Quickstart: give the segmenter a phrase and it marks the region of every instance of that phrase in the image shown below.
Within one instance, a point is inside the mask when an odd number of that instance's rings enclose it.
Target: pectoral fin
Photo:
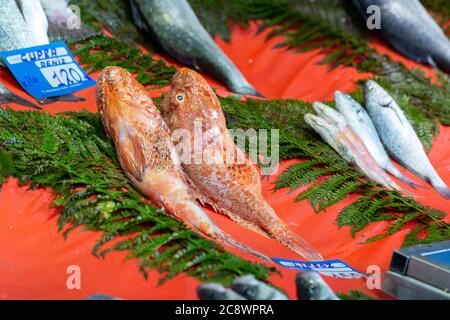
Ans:
[[[118,151],[118,155],[121,160],[122,165],[124,170],[135,178],[139,182],[143,180],[144,171],[146,170],[145,157],[143,147],[139,137],[136,135],[132,135],[127,133],[120,138]]]

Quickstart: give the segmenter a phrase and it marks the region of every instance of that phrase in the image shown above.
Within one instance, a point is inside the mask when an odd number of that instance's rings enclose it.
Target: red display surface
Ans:
[[[79,299],[95,293],[102,293],[126,299],[196,299],[197,280],[186,276],[179,276],[163,285],[157,285],[160,274],[152,271],[146,281],[139,270],[137,260],[125,260],[126,253],[120,252],[109,253],[103,260],[95,257],[90,253],[100,233],[77,229],[65,240],[56,225],[58,210],[51,207],[53,196],[51,189],[28,190],[24,187],[19,187],[14,179],[9,179],[0,192],[0,299]],[[308,101],[332,99],[335,90],[350,92],[356,88],[355,81],[370,76],[359,74],[355,69],[341,67],[329,72],[326,66],[315,64],[323,58],[316,51],[300,54],[273,47],[280,39],[274,38],[266,43],[264,33],[257,35],[255,24],[248,29],[233,26],[231,43],[225,43],[218,38],[219,45],[258,90],[268,98],[295,98]],[[295,199],[301,189],[289,193],[287,189],[272,192],[273,182],[281,171],[295,160],[282,163],[279,172],[263,182],[263,194],[281,218],[289,224],[292,229],[316,247],[326,259],[342,259],[360,271],[365,272],[370,265],[377,265],[384,271],[388,268],[392,251],[400,247],[407,229],[374,243],[362,244],[365,240],[380,233],[388,226],[387,222],[374,223],[353,238],[348,227],[339,229],[335,223],[338,211],[356,199],[356,194],[317,215],[306,201],[295,203]],[[275,241],[265,238],[238,226],[227,218],[209,211],[209,214],[218,225],[237,239],[271,257],[298,259],[296,255]],[[430,159],[445,182],[450,182],[450,128],[442,127],[440,136],[434,141]],[[53,114],[63,111],[85,109],[96,112],[95,87],[76,93],[88,100],[82,103],[59,103],[45,106],[44,110]],[[324,278],[335,291],[361,290],[377,298],[387,298],[377,290],[369,290],[364,280],[348,280]],[[416,190],[417,201],[449,213],[448,202],[430,188]],[[295,294],[295,271],[280,268],[281,275],[273,275],[270,280],[276,285],[282,287],[293,298]],[[67,289],[68,268],[73,265],[80,267],[81,275],[81,289]],[[6,70],[0,69],[0,80],[10,89],[22,96],[27,97]],[[381,52],[389,54],[393,59],[400,60],[410,67],[418,66],[394,52],[375,40],[371,45]],[[212,85],[219,88],[219,93],[226,94],[225,89],[217,83],[209,79]],[[417,177],[401,169],[410,178],[419,181]],[[161,96],[161,90],[153,90],[152,95]],[[433,73],[430,68],[422,67],[431,77]],[[411,190],[407,186],[399,182],[404,189]],[[235,250],[228,248],[232,253],[241,254]],[[26,109],[21,107],[12,105],[16,109]]]

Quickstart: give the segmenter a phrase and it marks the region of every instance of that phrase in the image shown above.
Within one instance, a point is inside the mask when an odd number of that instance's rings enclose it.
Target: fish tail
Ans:
[[[270,233],[274,238],[296,253],[310,261],[322,261],[324,260],[322,256],[314,247],[301,237],[295,233],[285,225],[284,225],[282,229],[273,230]]]
[[[235,240],[229,235],[221,231],[217,232],[217,231],[211,236],[215,239],[226,244],[235,248],[243,252],[254,256],[267,262],[273,263],[271,259],[265,255],[239,242]]]
[[[0,105],[2,104],[6,105],[10,103],[15,103],[15,104],[35,109],[39,110],[43,109],[42,108],[27,100],[19,96],[8,90],[7,92],[3,93],[0,94]]]
[[[433,186],[438,193],[442,196],[447,199],[450,199],[450,190],[446,184],[440,179],[436,180],[438,181],[431,181],[432,186]]]
[[[243,252],[254,256],[267,262],[272,262],[272,260],[263,254],[235,240],[229,235],[217,227],[211,219],[194,203],[189,202],[185,205],[184,205],[182,210],[175,210],[181,213],[181,220],[187,224],[199,233],[204,235],[214,240],[224,243],[237,249]]]
[[[265,97],[249,84],[245,86],[233,86],[232,84],[228,84],[229,88],[233,93],[244,95],[248,95],[262,98],[266,98]]]
[[[434,63],[438,68],[447,73],[450,73],[450,53],[448,52],[449,46],[446,47],[448,48],[438,55],[434,55],[432,59]]]
[[[403,175],[392,163],[387,166],[386,171],[388,172],[406,184],[412,188],[416,189],[416,187],[425,188],[422,184],[416,182]]]

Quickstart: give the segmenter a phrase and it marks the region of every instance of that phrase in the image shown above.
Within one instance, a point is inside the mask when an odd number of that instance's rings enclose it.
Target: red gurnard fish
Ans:
[[[199,201],[211,205],[216,211],[224,214],[242,226],[275,239],[306,259],[313,260],[323,260],[320,254],[309,244],[289,228],[276,214],[273,209],[262,196],[259,175],[257,171],[234,143],[227,130],[225,118],[219,101],[213,90],[202,76],[190,69],[185,68],[178,71],[173,78],[170,91],[165,95],[162,107],[163,116],[167,124],[172,131],[177,150],[182,161],[182,166],[190,182],[192,193]],[[203,138],[200,143],[195,137],[199,128],[203,134]],[[174,133],[180,133],[178,141]],[[183,133],[193,133],[183,137]]]
[[[107,67],[100,74],[97,85],[97,104],[105,130],[114,143],[118,159],[122,168],[131,182],[145,197],[158,206],[162,207],[177,219],[183,222],[196,231],[213,239],[227,244],[265,260],[271,261],[268,257],[236,241],[217,227],[199,206],[190,193],[175,149],[170,136],[170,132],[167,126],[144,87],[134,79],[130,73],[120,67]]]

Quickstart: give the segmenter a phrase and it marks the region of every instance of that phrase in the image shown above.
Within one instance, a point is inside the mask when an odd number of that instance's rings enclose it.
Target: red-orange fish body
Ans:
[[[191,227],[198,232],[217,240],[221,241],[266,260],[270,260],[263,255],[237,242],[218,228],[198,205],[191,195],[167,126],[144,87],[136,81],[132,77],[126,70],[116,67],[108,67],[103,70],[99,77],[97,87],[97,102],[100,114],[107,133],[114,143],[118,159],[125,173],[135,187],[144,195],[155,204],[164,208],[171,214]]]
[[[178,71],[171,82],[171,90],[165,95],[162,107],[163,116],[172,132],[178,153],[183,153],[181,157],[182,166],[191,183],[193,195],[201,201],[209,204],[217,211],[225,214],[238,223],[243,226],[264,235],[273,237],[297,253],[310,260],[322,260],[321,255],[310,245],[291,230],[276,214],[261,194],[261,187],[259,175],[239,148],[237,148],[227,130],[225,120],[220,103],[215,93],[205,80],[197,72],[185,68]],[[198,141],[198,131],[203,133],[202,141]]]

